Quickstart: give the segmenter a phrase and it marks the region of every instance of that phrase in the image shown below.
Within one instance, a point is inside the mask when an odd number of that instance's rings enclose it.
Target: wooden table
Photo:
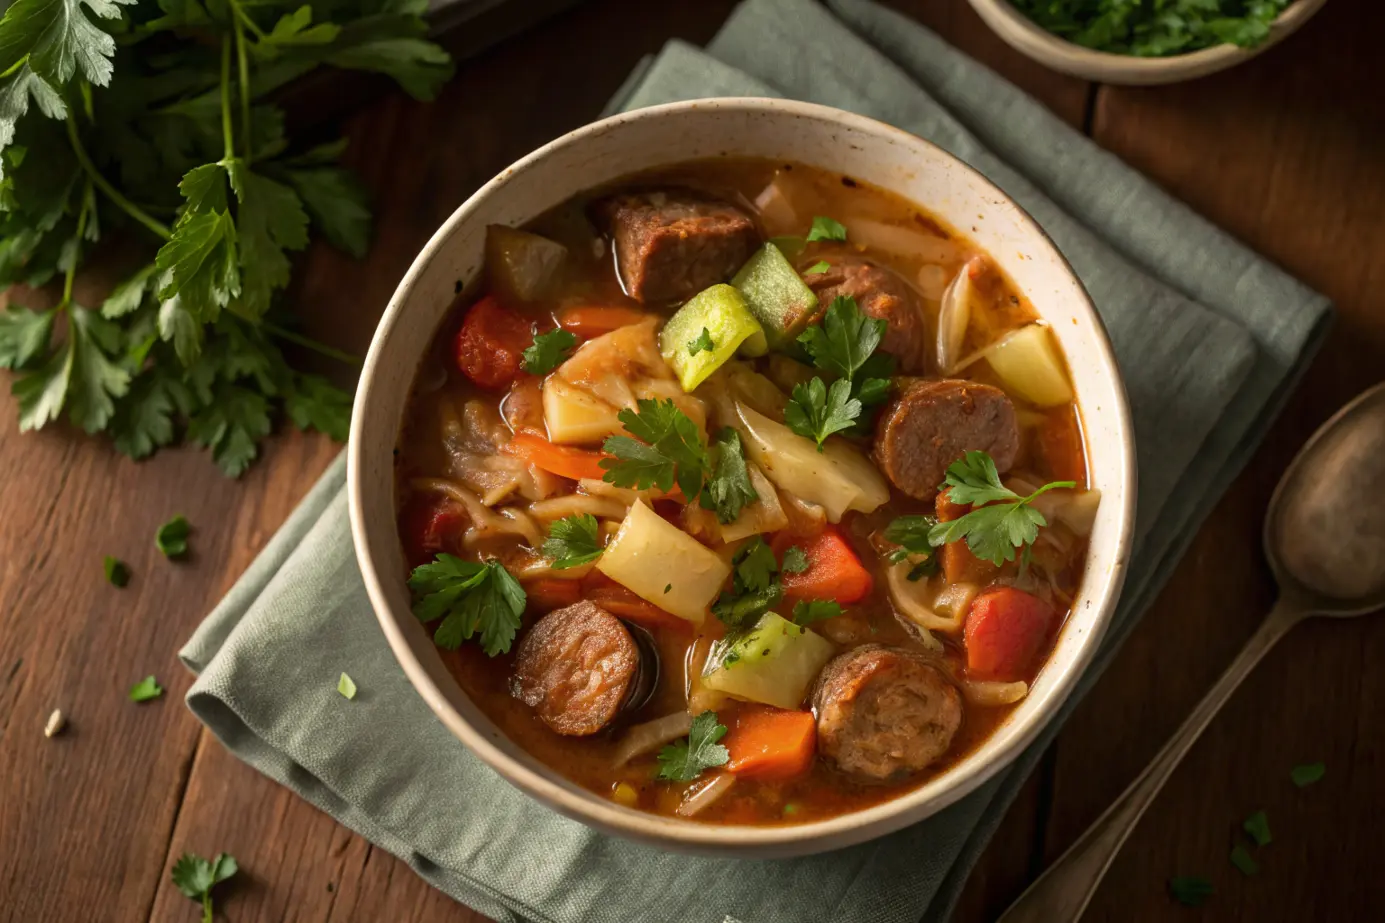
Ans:
[[[12,399],[0,401],[0,897],[0,918],[9,921],[192,921],[197,909],[170,885],[169,868],[183,851],[234,853],[244,871],[220,902],[229,921],[477,921],[480,917],[425,885],[407,867],[235,760],[180,705],[191,680],[174,656],[199,620],[249,563],[339,447],[320,438],[284,433],[240,482],[227,481],[197,451],[168,452],[137,466],[98,441],[58,428],[20,437]],[[1025,787],[968,886],[956,920],[991,921],[1129,782],[1231,659],[1271,602],[1272,586],[1259,550],[1260,520],[1272,487],[1296,448],[1335,408],[1385,374],[1385,70],[1377,63],[1385,6],[1371,0],[1335,0],[1296,37],[1243,68],[1185,85],[1149,90],[1096,86],[1045,71],[1002,45],[960,0],[913,0],[896,4],[1012,80],[1206,216],[1332,297],[1340,311],[1335,331],[1266,441],[1211,516],[1163,594]],[[1265,661],[1190,755],[1116,860],[1085,920],[1337,921],[1379,919],[1385,886],[1378,840],[1385,818],[1385,619],[1303,625]],[[733,2],[593,1],[462,66],[456,79],[433,106],[389,96],[349,120],[350,157],[375,193],[379,223],[375,248],[365,264],[317,247],[301,260],[296,297],[316,336],[362,352],[379,313],[420,244],[471,191],[519,155],[594,117],[637,59],[674,36],[701,43],[712,37]],[[1259,852],[1263,873],[1244,879],[1226,861],[1241,820],[1260,807],[1269,811],[1275,842]],[[151,546],[154,529],[176,511],[196,525],[192,560],[170,565]],[[1164,881],[1173,874],[1205,874],[1219,892],[1205,909],[1192,912],[1169,901]],[[125,701],[127,687],[152,671],[169,689],[164,699],[142,706]],[[1288,783],[1290,766],[1319,759],[1328,765],[1326,781],[1302,791]],[[122,593],[101,579],[101,555],[127,559],[136,576]],[[70,716],[67,733],[48,741],[41,730],[54,707]]]

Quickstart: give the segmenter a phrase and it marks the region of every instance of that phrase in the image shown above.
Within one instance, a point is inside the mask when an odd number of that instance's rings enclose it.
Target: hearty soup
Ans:
[[[490,227],[483,285],[463,295],[420,372],[398,457],[399,520],[418,617],[430,626],[459,684],[514,741],[576,783],[628,807],[715,823],[783,824],[819,819],[890,799],[946,770],[984,739],[1027,693],[1069,611],[1099,496],[1088,489],[1078,410],[1056,339],[990,257],[917,206],[858,181],[797,164],[722,159],[639,176],[571,200],[523,228]]]

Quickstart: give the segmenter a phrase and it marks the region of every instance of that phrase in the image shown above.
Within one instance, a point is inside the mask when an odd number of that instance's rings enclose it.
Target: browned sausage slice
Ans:
[[[906,281],[893,271],[865,257],[843,251],[816,251],[807,261],[811,264],[826,260],[830,267],[824,272],[803,275],[803,279],[817,295],[821,312],[825,311],[838,296],[851,296],[866,315],[887,321],[887,328],[879,349],[895,357],[899,370],[907,374],[918,374],[925,370],[926,323],[918,297]]]
[[[669,189],[616,195],[596,203],[592,213],[612,237],[622,282],[629,296],[645,304],[683,300],[712,285],[729,280],[759,245],[759,235],[752,219],[734,205],[687,190]]]
[[[618,619],[591,601],[582,601],[547,614],[536,623],[519,644],[511,686],[512,695],[535,709],[540,718],[557,733],[569,736],[586,736],[602,730],[616,717],[626,699],[639,666],[639,650],[630,633]]]
[[[961,696],[940,671],[921,656],[903,649],[869,643],[830,660],[821,673],[814,694],[819,752],[839,769],[858,778],[871,781],[895,780],[924,769],[947,751],[962,719]]]
[[[876,427],[873,455],[879,467],[898,490],[919,500],[932,501],[945,477],[946,468],[970,451],[984,451],[991,455],[1000,473],[1007,471],[1014,463],[1019,447],[1019,431],[1013,404],[1004,392],[992,386],[965,380],[896,379],[897,394],[880,415]]]

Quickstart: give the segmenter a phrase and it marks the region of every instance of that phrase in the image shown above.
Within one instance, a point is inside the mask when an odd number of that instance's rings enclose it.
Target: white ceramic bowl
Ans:
[[[1271,26],[1269,36],[1253,49],[1223,44],[1188,53],[1163,57],[1139,57],[1099,51],[1068,42],[1037,25],[1006,0],[969,0],[976,12],[1007,44],[1051,69],[1096,82],[1120,85],[1159,85],[1194,79],[1227,69],[1262,53],[1298,29],[1322,7],[1326,0],[1296,0],[1284,9]]]
[[[370,349],[355,403],[349,451],[349,494],[353,537],[364,580],[384,633],[411,682],[443,723],[477,755],[510,782],[556,810],[601,830],[678,850],[771,857],[818,852],[874,838],[932,815],[991,778],[1028,744],[1067,696],[1090,659],[1112,612],[1124,576],[1134,512],[1134,454],[1125,393],[1102,325],[1085,291],[1060,253],[1030,217],[982,176],[938,148],[896,128],[836,109],[790,101],[738,98],[672,104],[619,115],[571,132],[521,160],[480,189],[451,216],[419,254],[387,307]],[[411,614],[405,562],[396,530],[393,454],[416,370],[458,289],[480,272],[486,224],[519,225],[583,190],[638,171],[693,159],[728,155],[797,160],[873,183],[919,203],[968,234],[997,260],[1053,328],[1068,357],[1083,414],[1093,484],[1103,491],[1085,574],[1069,620],[1029,696],[985,743],[954,767],[912,792],[875,807],[831,819],[794,826],[713,826],[627,809],[571,783],[510,741],[449,676],[427,632]]]

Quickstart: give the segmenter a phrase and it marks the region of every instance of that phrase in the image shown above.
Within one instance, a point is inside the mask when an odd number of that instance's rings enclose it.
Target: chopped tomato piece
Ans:
[[[581,599],[581,588],[580,581],[571,579],[542,578],[525,585],[528,602],[543,610],[553,610],[574,604]]]
[[[533,343],[532,325],[515,313],[503,307],[495,297],[488,295],[476,302],[467,312],[454,342],[454,357],[458,367],[470,380],[482,387],[496,389],[509,386],[521,373],[522,352]]]
[[[587,339],[607,333],[618,328],[635,324],[647,318],[649,314],[636,308],[612,306],[579,306],[566,308],[559,312],[557,319],[559,326],[563,329]]]
[[[816,723],[812,712],[783,710],[766,706],[745,705],[737,710],[723,742],[729,752],[728,770],[741,776],[769,780],[783,780],[800,775],[810,768],[815,751]]]
[[[808,562],[808,568],[801,573],[781,572],[780,579],[786,598],[793,600],[814,599],[834,600],[843,605],[857,602],[869,595],[873,588],[873,579],[847,541],[835,527],[827,526],[819,535],[804,539],[783,531],[775,537],[772,547],[782,564],[783,553],[789,546],[796,545],[804,552]]]
[[[528,433],[518,433],[502,448],[502,452],[521,458],[529,464],[554,474],[575,480],[588,479],[601,480],[605,472],[598,463],[606,456],[602,453],[573,447],[554,444],[540,436]]]
[[[643,599],[627,588],[613,582],[609,585],[592,587],[586,591],[586,598],[616,616],[627,619],[646,628],[667,628],[690,631],[692,627],[691,623],[663,610]]]
[[[464,508],[450,500],[427,497],[416,497],[406,505],[400,516],[405,553],[411,568],[432,562],[439,552],[454,552],[458,549],[460,535],[469,522]]]
[[[1047,644],[1057,620],[1057,613],[1049,603],[1030,593],[1011,587],[1001,586],[986,590],[974,599],[967,615],[964,630],[968,676],[974,679],[1010,682],[1028,679],[1033,665]]]

